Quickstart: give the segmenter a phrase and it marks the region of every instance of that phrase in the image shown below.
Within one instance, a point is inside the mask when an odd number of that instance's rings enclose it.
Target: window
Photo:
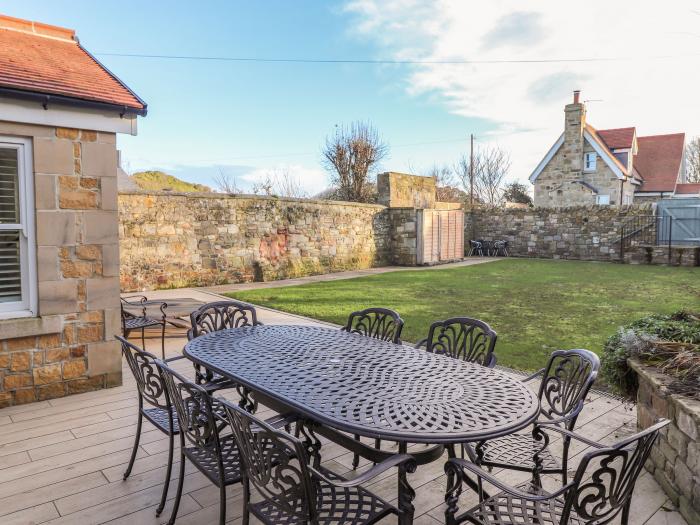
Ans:
[[[587,152],[584,156],[584,171],[595,171],[596,167],[596,152]]]
[[[632,203],[632,196],[630,195],[624,195],[623,198],[623,204],[626,205],[631,205]]]
[[[608,195],[597,195],[596,198],[596,204],[601,205],[609,205],[610,203],[610,196]]]
[[[33,182],[31,160],[31,142],[26,139],[14,139],[0,136],[0,318],[28,316],[36,314],[36,282],[35,259]]]

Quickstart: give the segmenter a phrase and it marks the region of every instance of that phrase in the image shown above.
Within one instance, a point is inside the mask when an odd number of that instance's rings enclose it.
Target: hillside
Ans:
[[[149,190],[168,190],[178,192],[212,192],[212,189],[205,185],[187,182],[161,171],[143,171],[134,173],[130,178],[140,189]]]

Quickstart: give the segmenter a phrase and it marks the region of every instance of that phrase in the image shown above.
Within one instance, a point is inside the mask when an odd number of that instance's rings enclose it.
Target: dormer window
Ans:
[[[596,159],[597,157],[595,152],[588,152],[584,154],[584,171],[591,172],[596,170]]]

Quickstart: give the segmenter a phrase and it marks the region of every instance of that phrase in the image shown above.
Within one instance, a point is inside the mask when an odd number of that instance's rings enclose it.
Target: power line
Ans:
[[[660,60],[695,57],[700,56],[700,54],[690,54],[643,56],[597,57],[564,58],[548,59],[490,59],[472,60],[454,59],[432,60],[368,59],[324,59],[302,58],[270,58],[182,55],[147,54],[102,52],[93,54],[99,56],[175,60],[212,61],[261,63],[289,63],[312,64],[356,64],[379,65],[472,65],[495,64],[520,64],[610,62],[649,60]]]

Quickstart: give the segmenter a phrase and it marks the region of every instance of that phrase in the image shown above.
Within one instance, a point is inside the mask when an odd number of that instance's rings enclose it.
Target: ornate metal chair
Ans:
[[[416,343],[415,348],[423,348],[430,352],[447,355],[451,357],[477,363],[490,368],[494,367],[497,361],[494,350],[497,339],[497,334],[488,324],[480,320],[466,317],[457,317],[435,322],[430,326],[428,337]]]
[[[177,492],[169,524],[173,525],[176,519],[183,488],[185,462],[186,458],[215,485],[220,489],[220,524],[225,524],[226,508],[226,486],[241,482],[242,476],[238,448],[233,434],[224,432],[228,427],[228,420],[223,404],[210,396],[204,388],[188,380],[176,372],[161,360],[156,360],[156,365],[161,373],[170,400],[175,409],[179,423],[180,447],[180,466]],[[268,420],[267,424],[282,426],[289,424],[289,418],[285,416],[277,416]]]
[[[376,307],[350,313],[346,325],[341,329],[344,331],[398,344],[402,343],[400,337],[404,322],[398,313],[390,309]]]
[[[174,437],[179,431],[179,420],[173,408],[160,371],[156,365],[157,358],[153,355],[140,349],[123,338],[116,336],[121,344],[122,353],[133,375],[137,385],[139,408],[135,441],[127,468],[123,476],[124,481],[128,478],[132,470],[136,456],[140,439],[143,419],[147,419],[159,430],[169,436],[169,446],[167,467],[161,500],[155,515],[160,515],[165,505],[172,467],[174,441]],[[185,356],[180,356],[167,360],[170,361],[183,358]]]
[[[586,439],[572,432],[551,424],[542,424],[549,431],[557,432],[569,439],[574,439],[594,448],[584,455],[571,482],[552,492],[546,492],[536,484],[526,483],[517,487],[511,487],[483,470],[477,465],[464,459],[449,459],[445,467],[449,478],[454,480],[447,489],[446,525],[454,525],[465,522],[481,525],[531,524],[544,525],[596,525],[610,523],[619,515],[622,525],[628,525],[631,499],[635,484],[660,430],[668,424],[669,420],[663,420],[649,428],[611,446],[605,446]],[[481,492],[478,505],[458,516],[458,502],[464,482],[469,483],[469,474],[478,476],[480,486],[484,480],[503,492],[490,497]]]
[[[479,241],[474,240],[470,240],[469,243],[470,249],[468,253],[468,256],[478,255],[480,256],[484,256],[482,243]]]
[[[253,305],[232,300],[206,303],[190,314],[191,327],[187,334],[189,341],[204,334],[226,329],[263,324],[257,320],[257,313]],[[201,385],[206,383],[210,392],[224,388],[234,388],[235,384],[215,373],[204,369],[195,363],[195,382]]]
[[[572,432],[585,402],[586,397],[597,376],[600,364],[598,357],[588,350],[576,349],[574,350],[560,350],[552,353],[545,368],[525,379],[526,382],[542,376],[538,394],[540,402],[540,415],[535,425],[546,423],[548,429],[556,426]],[[561,463],[556,459],[540,436],[531,431],[517,433],[478,443],[472,452],[467,444],[467,449],[474,462],[490,468],[496,467],[522,471],[531,471],[535,468],[534,459],[535,453],[539,451],[540,473],[562,474],[563,484],[567,482],[568,454],[571,438],[565,433],[563,437],[563,447]]]
[[[166,320],[166,313],[167,303],[162,302],[159,307],[161,314],[159,318],[148,316],[146,308],[147,297],[143,296],[130,296],[125,298],[121,298],[121,311],[122,333],[123,337],[128,339],[130,332],[140,329],[142,346],[145,350],[145,329],[150,327],[161,326],[161,345],[162,357],[165,358],[164,349],[164,343]],[[140,310],[141,315],[136,315],[131,310]]]
[[[409,455],[396,455],[382,462],[351,480],[347,480],[339,475],[319,465],[311,466],[306,444],[288,433],[278,430],[238,407],[224,401],[231,427],[239,447],[244,470],[244,510],[243,523],[248,524],[250,513],[264,523],[272,525],[298,523],[308,523],[316,525],[321,523],[368,524],[375,522],[390,514],[398,515],[398,509],[360,485],[395,467],[403,464],[412,473],[415,469],[415,460]],[[250,500],[250,489],[251,484],[262,499],[255,503]]]

